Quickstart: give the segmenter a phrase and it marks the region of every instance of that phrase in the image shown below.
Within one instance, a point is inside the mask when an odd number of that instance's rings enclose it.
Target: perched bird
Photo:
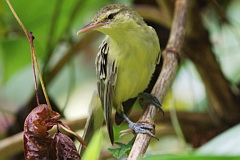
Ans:
[[[155,97],[149,94],[142,93],[147,87],[150,81],[156,65],[159,61],[160,57],[160,47],[158,37],[154,29],[146,24],[141,16],[137,14],[134,10],[123,5],[117,4],[111,4],[101,9],[90,23],[76,33],[79,34],[92,30],[96,30],[105,34],[106,36],[101,44],[95,61],[96,65],[98,92],[102,105],[106,123],[111,142],[113,143],[114,141],[112,121],[112,108],[115,108],[118,116],[122,116],[129,124],[129,127],[137,133],[146,133],[154,136],[148,129],[153,129],[132,122],[127,116],[126,114],[130,109],[122,106],[122,104],[128,100],[139,96],[144,99],[145,104],[151,103],[158,107],[161,105]]]

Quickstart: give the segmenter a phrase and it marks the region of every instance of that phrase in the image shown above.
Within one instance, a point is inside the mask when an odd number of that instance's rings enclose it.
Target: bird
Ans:
[[[112,109],[116,109],[116,114],[129,123],[129,127],[136,133],[145,133],[154,136],[149,130],[153,129],[153,127],[147,127],[137,123],[132,122],[127,116],[128,113],[131,109],[131,107],[124,107],[123,104],[129,100],[139,97],[145,100],[140,104],[143,105],[154,104],[157,108],[162,106],[156,97],[150,94],[142,92],[148,87],[156,66],[159,63],[161,55],[159,40],[155,29],[147,25],[141,16],[135,11],[133,9],[121,4],[111,4],[101,8],[89,24],[85,26],[76,33],[79,34],[94,30],[101,32],[106,35],[101,44],[95,60],[97,81],[97,88],[104,114],[104,117],[111,143],[114,143],[113,123],[112,116]]]

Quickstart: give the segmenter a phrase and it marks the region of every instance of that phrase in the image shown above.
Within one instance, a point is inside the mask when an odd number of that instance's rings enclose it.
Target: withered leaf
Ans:
[[[52,138],[47,131],[51,129],[54,125],[56,125],[59,118],[60,118],[60,114],[54,111],[50,110],[46,104],[42,104],[33,109],[27,117],[24,124],[24,130],[23,139],[25,154],[25,158],[29,160],[36,159],[34,160],[40,159],[42,160],[49,159],[49,156],[50,152],[49,147],[52,143]]]
[[[55,152],[53,152],[51,153],[56,155],[50,155],[51,157],[51,159],[65,160],[68,159],[75,160],[79,160],[80,158],[80,156],[72,140],[66,135],[60,132],[58,132],[53,135],[53,140],[54,138],[52,145],[51,144],[51,149],[55,148]]]

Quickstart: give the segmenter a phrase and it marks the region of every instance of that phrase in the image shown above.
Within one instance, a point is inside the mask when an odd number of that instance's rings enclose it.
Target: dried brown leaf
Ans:
[[[71,139],[66,135],[60,132],[58,132],[53,135],[53,142],[51,146],[51,149],[55,148],[55,152],[51,152],[53,153],[49,156],[52,156],[50,157],[51,159],[66,160],[64,159],[79,160],[80,158],[80,156],[75,146],[75,145]],[[54,154],[56,155],[53,155]]]
[[[52,141],[52,137],[47,131],[51,129],[54,125],[56,125],[59,118],[60,118],[60,114],[54,111],[50,110],[46,104],[42,104],[33,109],[27,117],[24,124],[24,132],[23,139],[25,154],[25,158],[29,160],[34,159],[49,159],[50,150],[49,149],[50,144],[51,146]]]

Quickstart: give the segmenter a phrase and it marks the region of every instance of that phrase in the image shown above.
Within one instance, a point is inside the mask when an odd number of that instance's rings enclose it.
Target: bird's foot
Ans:
[[[154,96],[154,95],[147,93],[141,93],[138,95],[139,101],[139,103],[142,108],[144,108],[149,105],[151,104],[155,106],[160,109],[160,110],[163,114],[164,116],[164,112],[161,107],[161,104],[157,98],[157,97]]]
[[[156,139],[159,140],[154,134],[155,132],[155,126],[153,125],[151,125],[147,123],[137,122],[139,123],[129,123],[129,128],[131,129],[124,130],[119,133],[121,133],[120,137],[121,136],[133,133],[134,134],[140,133],[143,134],[147,134]]]

